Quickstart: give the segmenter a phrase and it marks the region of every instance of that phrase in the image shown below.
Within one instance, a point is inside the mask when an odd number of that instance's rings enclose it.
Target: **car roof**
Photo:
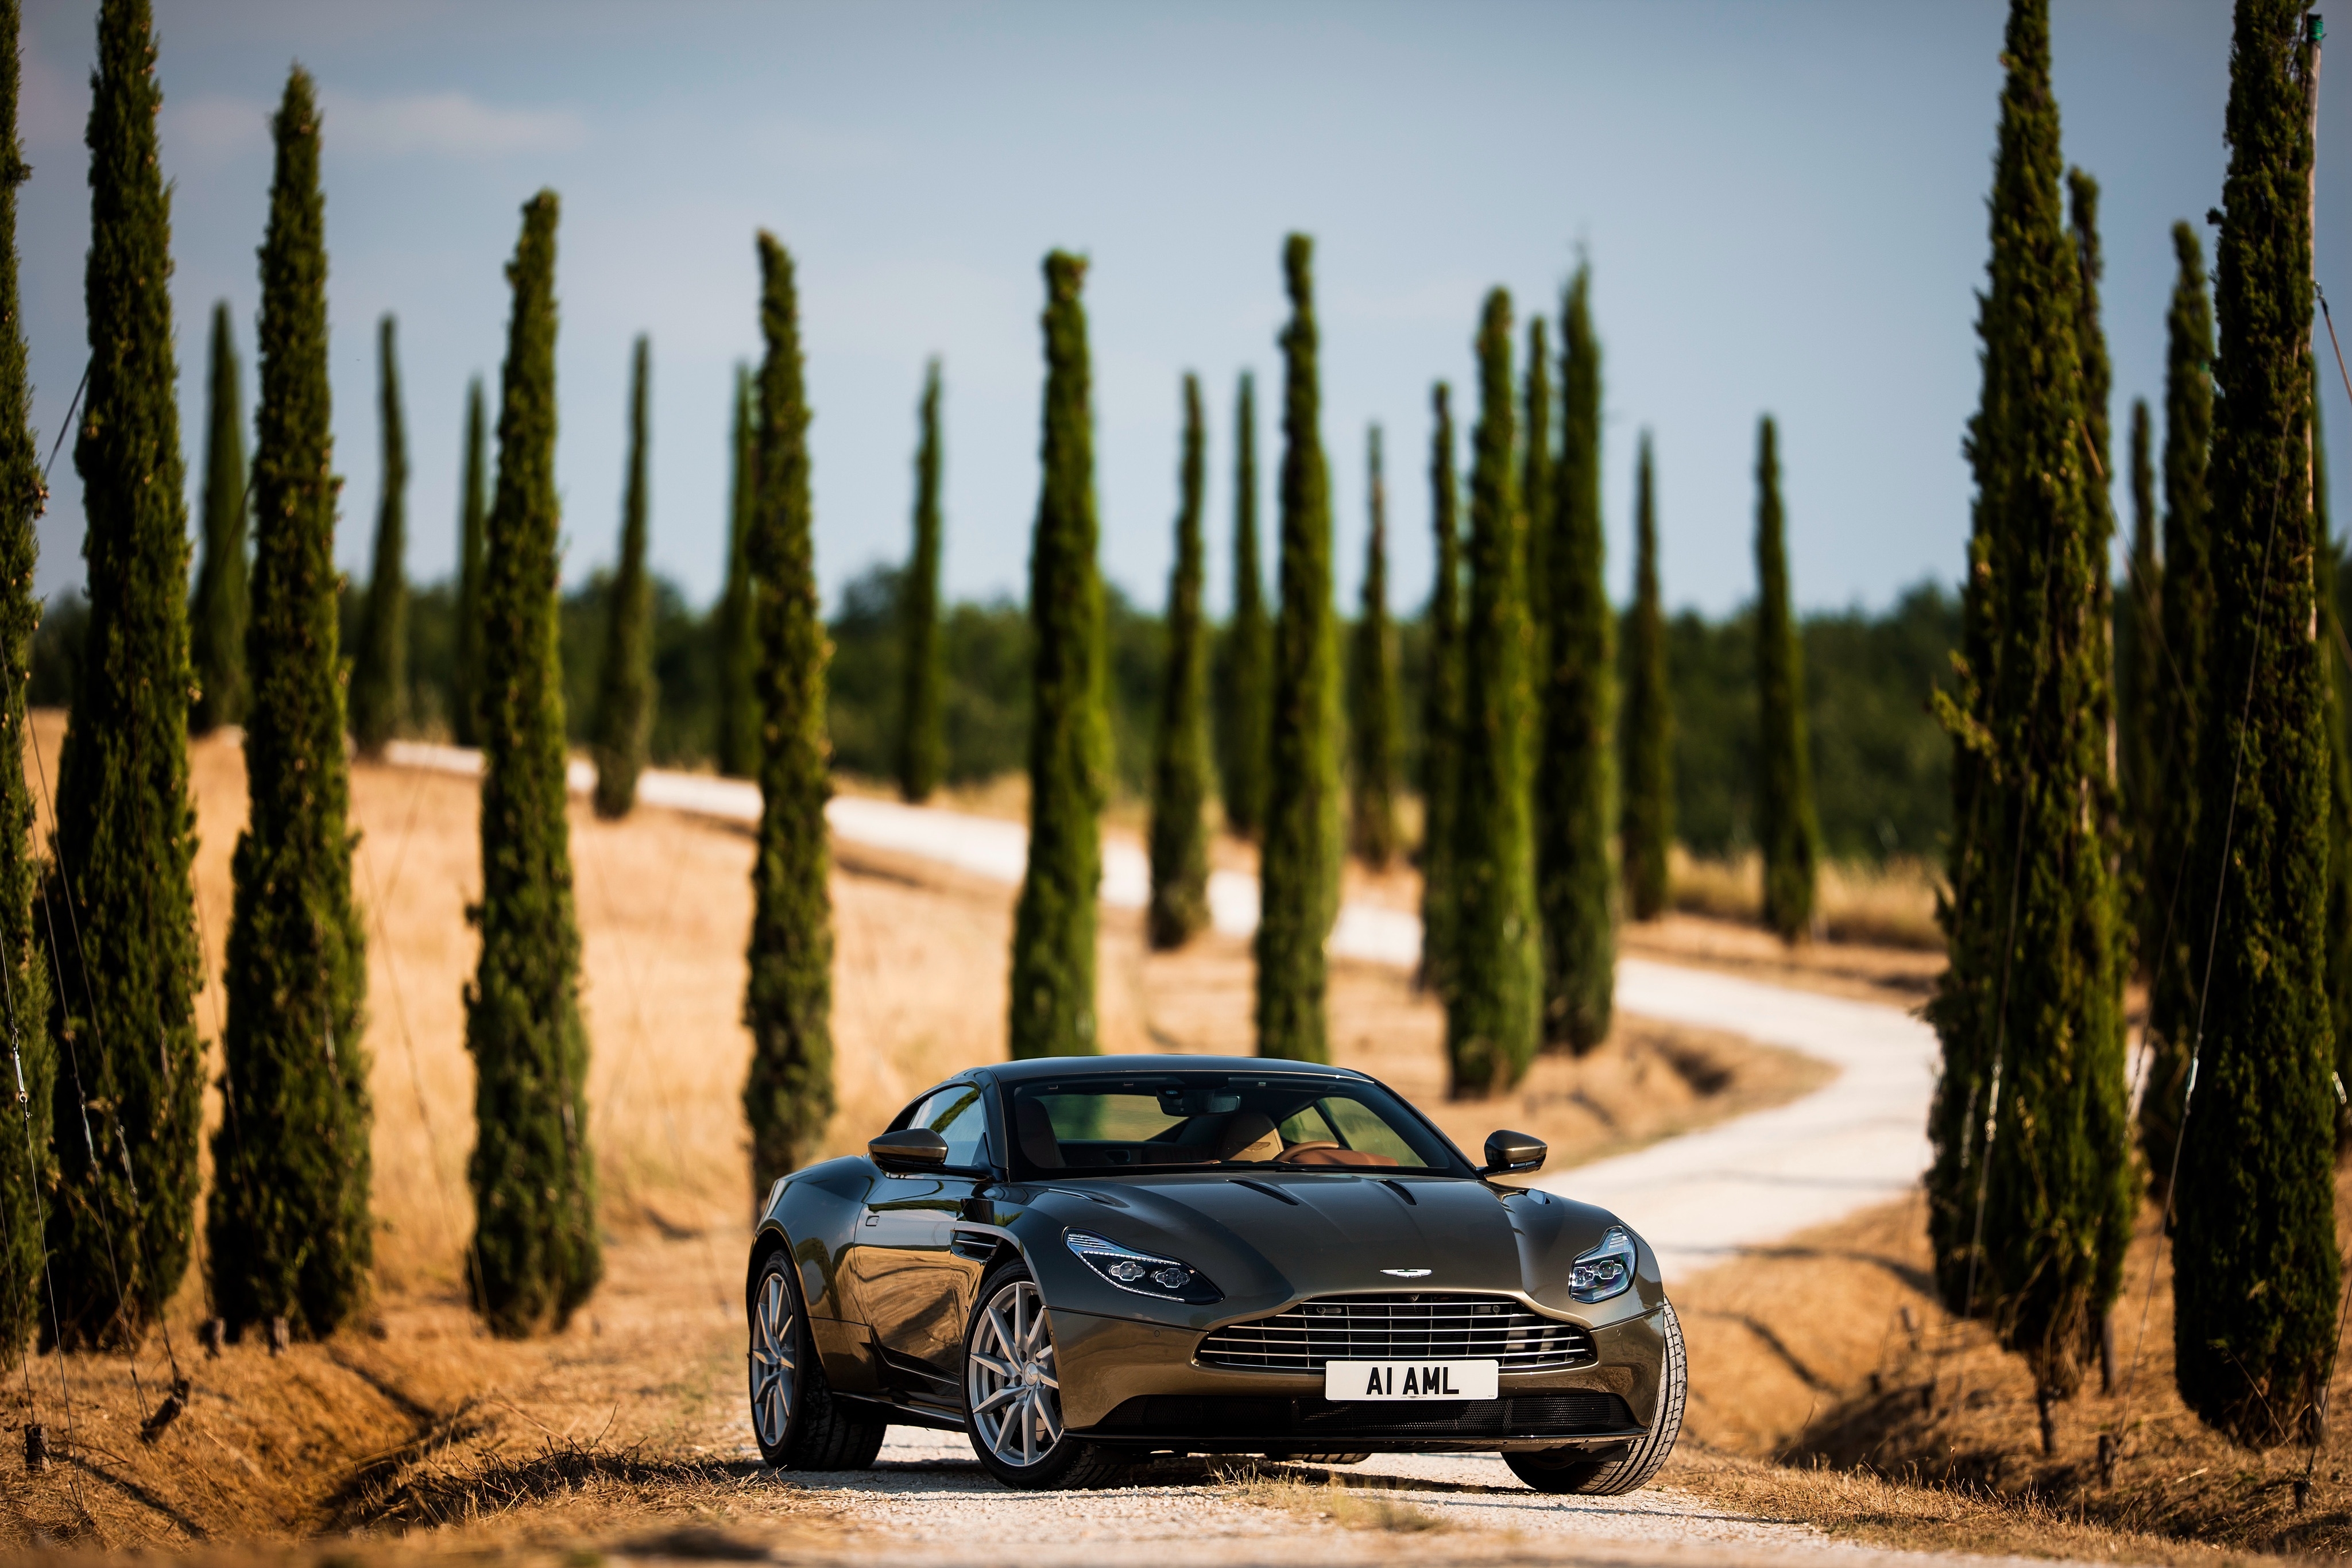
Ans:
[[[1306,1074],[1354,1081],[1369,1081],[1367,1075],[1355,1070],[1277,1058],[1161,1053],[1093,1056],[1049,1056],[997,1063],[975,1070],[973,1074],[1008,1084],[1045,1078],[1063,1080],[1083,1077],[1119,1078],[1181,1071]]]

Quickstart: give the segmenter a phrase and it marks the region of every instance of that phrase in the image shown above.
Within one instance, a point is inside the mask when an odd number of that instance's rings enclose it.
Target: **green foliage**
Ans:
[[[376,756],[408,722],[406,666],[408,592],[404,576],[404,498],[407,466],[396,345],[396,319],[388,313],[381,319],[379,411],[383,449],[380,504],[371,577],[351,678],[350,703],[352,737],[362,755]]]
[[[362,1305],[373,1258],[370,1062],[363,1048],[364,936],[352,896],[349,792],[336,623],[335,511],[319,116],[310,77],[296,67],[273,124],[278,153],[263,253],[255,565],[247,657],[254,694],[244,745],[250,810],[232,862],[236,901],[226,946],[222,1120],[213,1137],[214,1184],[206,1209],[207,1279],[214,1310],[234,1331],[281,1315],[310,1338],[330,1335]]]
[[[484,762],[480,818],[483,898],[472,915],[483,936],[477,977],[466,990],[467,1043],[476,1067],[477,1139],[469,1165],[478,1223],[469,1256],[474,1301],[494,1333],[512,1337],[560,1329],[602,1279],[602,1257],[585,1095],[589,1045],[579,1007],[580,940],[574,915],[566,807],[565,710],[557,648],[556,588],[560,514],[554,477],[556,308],[553,287],[558,197],[543,190],[524,205],[521,236],[508,272],[514,297],[502,380],[497,485],[484,560],[480,706]]]
[[[2172,1175],[2190,1061],[2209,922],[2189,896],[2202,802],[2199,789],[2187,787],[2200,754],[2210,685],[2215,606],[2209,471],[2213,434],[2212,319],[2200,244],[2188,223],[2177,223],[2172,232],[2179,269],[2168,316],[2162,593],[2159,603],[2163,661],[2168,674],[2153,703],[2160,745],[2158,774],[2174,787],[2153,790],[2156,852],[2147,862],[2139,949],[2150,976],[2146,1066],[2137,1129],[2144,1160],[2160,1197]]]
[[[1546,608],[1547,559],[1544,547],[1554,508],[1553,473],[1557,459],[1552,442],[1554,427],[1548,337],[1545,320],[1538,313],[1528,319],[1520,502],[1526,517],[1528,596],[1529,613],[1539,650],[1541,632],[1549,622]],[[1541,669],[1539,651],[1534,669]]]
[[[650,664],[651,587],[647,572],[649,338],[639,335],[633,358],[629,452],[623,509],[623,529],[618,565],[609,593],[601,676],[595,710],[595,810],[600,817],[617,820],[634,807],[637,779],[645,765],[655,694]]]
[[[1612,1009],[1615,952],[1614,869],[1611,862],[1616,705],[1614,615],[1604,587],[1601,490],[1601,355],[1589,314],[1590,271],[1580,265],[1565,293],[1561,330],[1562,443],[1552,476],[1551,516],[1539,551],[1546,580],[1538,599],[1545,618],[1535,638],[1543,656],[1538,681],[1541,734],[1536,767],[1536,873],[1544,970],[1544,1038],[1580,1055],[1597,1046],[1608,1032]]]
[[[447,715],[454,740],[459,745],[473,746],[480,743],[477,693],[482,637],[481,584],[488,504],[485,404],[480,380],[475,377],[468,384],[465,464],[461,484],[459,536],[451,659],[447,679]],[[412,613],[422,608],[412,601]]]
[[[946,761],[942,719],[939,593],[942,536],[940,499],[941,453],[940,428],[940,377],[936,358],[929,364],[920,408],[920,433],[916,463],[916,497],[913,518],[914,539],[901,598],[903,625],[902,681],[897,771],[902,798],[912,803],[925,802],[939,786]]]
[[[2050,92],[2047,0],[2013,0],[1991,214],[1990,285],[1981,297],[1984,395],[1967,443],[1978,484],[1967,613],[1974,634],[1959,695],[1939,700],[1974,790],[1947,917],[1952,960],[1928,1011],[1943,1042],[1944,1068],[1931,1120],[1930,1227],[1939,1282],[1955,1312],[1988,1311],[2003,1344],[2025,1355],[2043,1400],[2072,1396],[2117,1288],[2133,1205],[2124,1096],[2121,904],[2112,869],[2112,787],[2108,772],[2107,516],[2093,498],[2096,459],[2085,424],[2082,257],[2063,223],[2057,113]]]
[[[1384,869],[1397,850],[1399,834],[1395,808],[1398,716],[1395,638],[1387,610],[1385,502],[1380,428],[1374,425],[1369,436],[1369,489],[1370,526],[1360,613],[1350,632],[1347,696],[1351,756],[1349,816],[1350,849],[1373,869]]]
[[[1328,473],[1319,436],[1319,376],[1311,276],[1312,241],[1295,233],[1286,239],[1284,272],[1294,314],[1279,339],[1285,356],[1284,451],[1280,478],[1280,612],[1273,635],[1267,782],[1261,861],[1261,918],[1255,938],[1258,1051],[1265,1056],[1319,1061],[1328,1061],[1326,939],[1337,913],[1340,852],[1337,629],[1332,611],[1331,529]]]
[[[0,996],[13,1079],[25,1088],[12,1127],[0,1125],[7,1152],[0,1155],[0,1364],[15,1366],[35,1339],[41,1304],[44,1196],[52,1165],[49,1144],[58,1063],[48,1025],[50,991],[35,936],[33,901],[41,873],[30,842],[35,810],[22,766],[0,768]],[[16,191],[29,174],[16,137],[21,15],[18,0],[0,0],[0,747],[21,759],[26,745],[26,694],[32,644],[41,609],[31,591],[38,543],[36,524],[47,499],[30,417],[30,390],[20,317],[16,231]]]
[[[1856,862],[1928,854],[1939,847],[1950,828],[1950,745],[1925,699],[1948,674],[1960,629],[1955,598],[1931,581],[1914,586],[1881,614],[1857,609],[1810,614],[1801,620],[1809,738],[1822,844],[1827,854]],[[1672,737],[1673,810],[1678,840],[1696,855],[1726,856],[1754,848],[1759,766],[1756,612],[1752,604],[1718,622],[1682,611],[1665,624],[1667,685],[1675,721]]]
[[[47,1220],[58,1331],[68,1346],[135,1344],[177,1289],[192,1253],[203,1082],[192,990],[201,968],[190,877],[195,840],[187,768],[187,544],[169,289],[169,197],[157,155],[155,40],[147,0],[105,0],[100,8],[89,129],[91,237],[84,276],[90,361],[73,457],[84,487],[88,633],[57,781],[53,858],[43,893],[56,989],[50,1028],[65,1048],[53,1101],[57,1183]]]
[[[1780,494],[1776,424],[1768,414],[1759,423],[1757,544],[1759,591],[1757,625],[1760,770],[1757,821],[1763,864],[1763,911],[1765,925],[1792,945],[1809,934],[1814,909],[1818,835],[1812,804],[1810,748],[1804,731],[1804,676],[1801,652],[1790,608],[1783,514]]]
[[[1203,816],[1210,783],[1206,721],[1207,649],[1201,601],[1203,573],[1202,520],[1204,478],[1204,436],[1198,380],[1188,372],[1184,382],[1184,424],[1180,471],[1180,504],[1167,615],[1168,650],[1151,799],[1149,840],[1152,886],[1146,925],[1150,944],[1160,950],[1180,946],[1210,922],[1207,888],[1209,871]]]
[[[834,1058],[830,1022],[834,941],[829,894],[824,689],[827,647],[817,602],[807,429],[809,422],[793,258],[772,235],[758,235],[762,283],[760,315],[765,354],[758,377],[759,438],[755,492],[743,549],[751,578],[759,658],[755,679],[762,738],[759,773],[763,806],[751,880],[754,904],[744,1019],[753,1037],[753,1054],[743,1101],[752,1136],[752,1203],[761,1202],[774,1181],[814,1158],[835,1108]]]
[[[247,697],[244,647],[248,593],[247,476],[238,367],[232,340],[228,305],[218,301],[213,314],[208,380],[208,438],[201,528],[205,543],[191,617],[191,664],[198,691],[189,708],[192,732],[200,735],[243,719]]]
[[[1446,1032],[1451,1097],[1480,1097],[1508,1090],[1524,1075],[1538,1047],[1542,979],[1536,925],[1535,864],[1530,841],[1533,817],[1528,621],[1526,604],[1526,521],[1512,468],[1515,443],[1510,358],[1511,305],[1507,292],[1497,287],[1487,296],[1477,341],[1482,406],[1473,439],[1468,555],[1471,601],[1463,638],[1463,703],[1457,778],[1458,801],[1477,804],[1454,815],[1454,944],[1447,960]]]
[[[1668,892],[1669,857],[1674,831],[1674,713],[1657,563],[1654,481],[1651,443],[1645,431],[1639,449],[1636,497],[1636,562],[1634,602],[1628,616],[1622,656],[1625,701],[1620,728],[1623,792],[1621,821],[1622,872],[1627,905],[1634,920],[1652,920],[1664,911]]]
[[[2176,676],[2166,661],[2160,615],[2164,572],[2158,558],[2151,430],[2147,402],[2135,399],[2130,425],[2129,486],[2134,517],[2126,579],[2115,601],[2114,625],[2117,693],[2117,783],[2122,800],[2124,848],[2123,883],[2137,965],[2143,975],[2153,959],[2163,912],[2151,909],[2151,868],[2162,851],[2157,804],[2163,791],[2162,760],[2165,746],[2159,718],[2164,685]]]
[[[1244,838],[1255,838],[1264,823],[1272,715],[1270,685],[1271,632],[1265,610],[1257,525],[1257,485],[1253,377],[1242,372],[1236,402],[1233,615],[1219,645],[1215,737],[1222,802],[1227,830]]]
[[[2199,1071],[2183,1125],[2174,1240],[2176,1380],[2184,1401],[2204,1420],[2246,1446],[2318,1440],[2336,1333],[2339,1271],[2333,1197],[2334,1060],[2324,946],[2328,884],[2329,740],[2311,566],[2316,546],[2310,467],[2312,246],[2309,183],[2314,151],[2306,96],[2316,51],[2301,43],[2304,6],[2290,0],[2238,0],[2226,130],[2231,150],[2217,251],[2218,410],[2211,478],[2212,703],[2200,738],[2195,781],[2210,810],[2228,804],[2219,841],[2209,815],[2191,872],[2196,909],[2219,912],[2195,1049]]]
[[[1452,962],[1458,942],[1455,842],[1459,810],[1465,683],[1457,516],[1458,490],[1449,386],[1440,381],[1432,390],[1433,423],[1429,473],[1432,494],[1434,580],[1426,622],[1428,653],[1421,684],[1422,744],[1420,776],[1423,803],[1423,831],[1421,854],[1423,950],[1417,981],[1442,998],[1449,992]]]
[[[1015,1058],[1098,1051],[1095,998],[1096,901],[1100,872],[1099,822],[1108,771],[1102,591],[1097,569],[1097,523],[1094,478],[1090,360],[1081,291],[1087,263],[1056,250],[1044,260],[1047,303],[1043,320],[1047,373],[1043,416],[1043,477],[1033,540],[1030,614],[1034,634],[1033,716],[1029,737],[1030,828],[1027,865],[1016,911],[1011,972],[1011,1052]]]
[[[729,549],[722,596],[716,613],[718,693],[715,758],[720,772],[740,778],[757,777],[761,768],[760,708],[754,682],[759,653],[754,622],[756,587],[746,547],[757,490],[760,434],[747,366],[738,365],[734,409]]]

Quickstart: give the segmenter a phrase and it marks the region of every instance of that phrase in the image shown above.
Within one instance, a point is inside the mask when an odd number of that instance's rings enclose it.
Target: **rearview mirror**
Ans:
[[[916,1169],[944,1166],[950,1148],[942,1134],[928,1128],[910,1127],[883,1134],[868,1142],[868,1153],[876,1165],[885,1169]]]
[[[1478,1174],[1485,1176],[1532,1172],[1543,1166],[1549,1148],[1543,1141],[1528,1134],[1508,1131],[1496,1131],[1489,1135],[1485,1145],[1486,1166]]]

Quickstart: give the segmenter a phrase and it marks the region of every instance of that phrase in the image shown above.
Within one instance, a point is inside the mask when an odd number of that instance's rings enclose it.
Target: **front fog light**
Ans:
[[[1572,1264],[1569,1282],[1570,1295],[1581,1303],[1595,1303],[1613,1298],[1632,1287],[1636,1259],[1635,1246],[1629,1233],[1621,1227],[1611,1227],[1596,1247],[1577,1258]]]
[[[1072,1252],[1115,1287],[1133,1293],[1202,1305],[1220,1300],[1222,1292],[1196,1270],[1178,1260],[1129,1249],[1091,1233],[1072,1230],[1066,1233],[1066,1243]]]

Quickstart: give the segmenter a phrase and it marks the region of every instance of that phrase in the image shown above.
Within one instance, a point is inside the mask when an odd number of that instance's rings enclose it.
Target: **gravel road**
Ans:
[[[1004,1489],[982,1471],[961,1436],[895,1427],[871,1472],[773,1474],[769,1483],[826,1507],[851,1531],[845,1549],[814,1559],[794,1551],[794,1561],[921,1563],[924,1568],[1109,1568],[1126,1563],[1233,1568],[1377,1565],[1544,1563],[1738,1565],[1825,1562],[1844,1568],[1920,1568],[1938,1558],[1839,1542],[1809,1526],[1738,1515],[1678,1489],[1653,1487],[1623,1498],[1555,1498],[1527,1490],[1495,1455],[1379,1456],[1337,1471],[1311,1465],[1260,1466],[1260,1475],[1320,1489],[1330,1475],[1343,1476],[1359,1517],[1349,1523],[1318,1515],[1318,1500],[1288,1488],[1251,1487],[1193,1461],[1139,1475],[1138,1483],[1110,1490],[1033,1493]],[[1360,1517],[1384,1501],[1402,1515],[1402,1526]],[[743,1453],[754,1456],[746,1425]]]

